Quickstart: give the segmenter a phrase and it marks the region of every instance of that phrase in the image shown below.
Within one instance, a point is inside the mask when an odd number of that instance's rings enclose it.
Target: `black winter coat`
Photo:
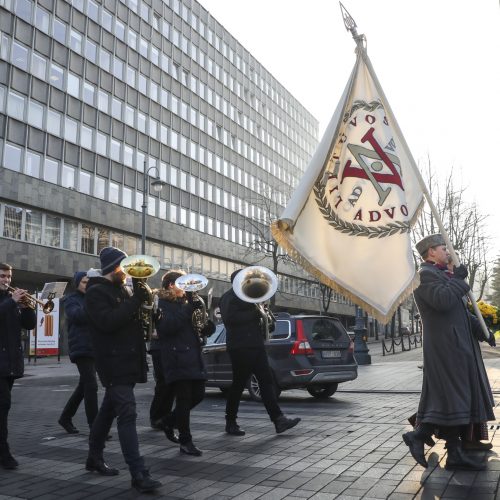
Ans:
[[[160,297],[159,304],[162,315],[156,326],[160,340],[161,356],[165,382],[169,383],[179,380],[207,380],[207,372],[201,352],[201,345],[199,337],[193,328],[191,319],[193,310],[192,306],[186,300],[172,301]]]
[[[94,354],[89,329],[89,320],[85,308],[85,295],[78,290],[62,298],[66,320],[68,335],[68,347],[70,360],[74,363],[78,358],[85,357],[93,358]]]
[[[463,280],[448,277],[445,272],[428,262],[421,264],[420,272],[420,286],[415,290],[414,295],[421,317],[423,328],[423,349],[424,365],[422,391],[416,419],[425,423],[448,426],[456,426],[484,422],[495,419],[492,409],[494,403],[490,387],[477,341],[479,333],[478,321],[468,312],[463,299],[469,289],[469,285]]]
[[[227,350],[253,348],[259,347],[264,348],[264,338],[262,330],[262,317],[256,305],[252,303],[246,302],[237,297],[232,288],[222,295],[219,304],[221,315],[226,331]]]
[[[5,291],[0,291],[0,377],[8,377],[19,378],[23,376],[24,372],[24,364],[23,351],[21,339],[21,332],[22,328],[30,330],[36,328],[36,314],[34,310],[29,308],[21,308],[11,297],[10,293]]]
[[[138,314],[141,304],[140,300],[134,297],[130,297],[125,287],[120,284],[115,284],[103,277],[93,277],[88,280],[85,296],[85,307],[89,320],[91,338],[94,350],[96,370],[104,387],[147,382],[147,370],[146,351],[142,328]]]

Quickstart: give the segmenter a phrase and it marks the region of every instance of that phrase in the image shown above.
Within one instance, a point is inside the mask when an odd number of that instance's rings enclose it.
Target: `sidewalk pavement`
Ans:
[[[486,472],[451,472],[443,469],[446,458],[442,440],[426,452],[430,465],[426,470],[414,462],[400,436],[410,428],[406,420],[415,410],[418,403],[422,372],[418,367],[421,362],[421,349],[383,357],[375,345],[369,345],[373,364],[359,367],[359,379],[341,385],[335,396],[325,401],[316,401],[304,391],[285,391],[279,401],[286,415],[302,417],[302,421],[296,428],[277,436],[261,404],[245,399],[241,403],[239,423],[248,433],[240,438],[224,434],[224,400],[218,390],[209,389],[205,399],[192,413],[192,431],[195,443],[205,452],[199,459],[180,455],[178,447],[150,428],[148,414],[153,388],[152,382],[136,386],[140,448],[155,477],[163,482],[161,489],[154,495],[139,495],[130,489],[130,478],[121,453],[115,428],[105,451],[106,462],[120,469],[120,475],[107,479],[84,470],[88,438],[82,406],[73,421],[82,433],[68,435],[55,423],[77,380],[77,369],[64,357],[59,364],[52,359],[40,359],[26,366],[26,377],[15,383],[9,430],[12,449],[21,466],[15,471],[0,470],[0,499],[14,499],[141,498],[238,500],[267,499],[377,499],[447,498],[483,500],[499,499],[500,462],[497,458],[500,446],[497,421],[490,423],[490,437],[494,446],[491,452],[476,452],[476,457],[488,462]],[[495,354],[485,360],[492,387],[500,396],[500,358]]]

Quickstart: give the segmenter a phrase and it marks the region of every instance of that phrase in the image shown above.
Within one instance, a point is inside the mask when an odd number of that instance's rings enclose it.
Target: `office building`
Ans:
[[[104,246],[118,246],[130,254],[141,253],[142,207],[147,207],[146,254],[156,257],[163,268],[180,267],[210,278],[217,298],[227,287],[232,270],[260,260],[253,250],[261,232],[267,232],[267,221],[282,211],[293,187],[297,185],[318,142],[318,121],[215,19],[195,0],[0,0],[0,223],[1,259],[15,266],[15,284],[33,289],[48,281],[70,278],[75,270],[98,266],[98,254]],[[299,269],[289,265],[280,266],[277,305],[299,310],[319,311],[319,286]],[[353,309],[339,296],[334,311],[349,316]],[[158,176],[167,185],[159,192],[150,189],[151,181]],[[260,264],[272,267],[269,258]]]

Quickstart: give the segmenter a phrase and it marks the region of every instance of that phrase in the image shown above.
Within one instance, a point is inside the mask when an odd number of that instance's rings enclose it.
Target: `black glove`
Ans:
[[[453,267],[453,273],[452,277],[457,279],[461,279],[464,280],[468,275],[468,271],[466,267],[462,264],[461,265]]]
[[[141,302],[141,303],[148,302],[150,298],[149,293],[146,287],[143,282],[137,279],[132,279],[133,285],[133,296]]]
[[[492,347],[496,347],[496,341],[494,333],[490,330],[489,329],[489,333],[490,335],[488,339],[487,338],[487,343]]]

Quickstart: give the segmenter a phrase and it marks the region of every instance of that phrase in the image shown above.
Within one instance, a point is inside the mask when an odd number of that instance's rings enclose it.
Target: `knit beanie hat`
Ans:
[[[81,281],[87,274],[85,271],[78,271],[74,273],[73,279],[75,288],[79,288],[78,287]]]
[[[101,250],[100,254],[101,270],[103,276],[115,270],[123,259],[127,258],[127,254],[119,249],[114,247],[106,247]]]

